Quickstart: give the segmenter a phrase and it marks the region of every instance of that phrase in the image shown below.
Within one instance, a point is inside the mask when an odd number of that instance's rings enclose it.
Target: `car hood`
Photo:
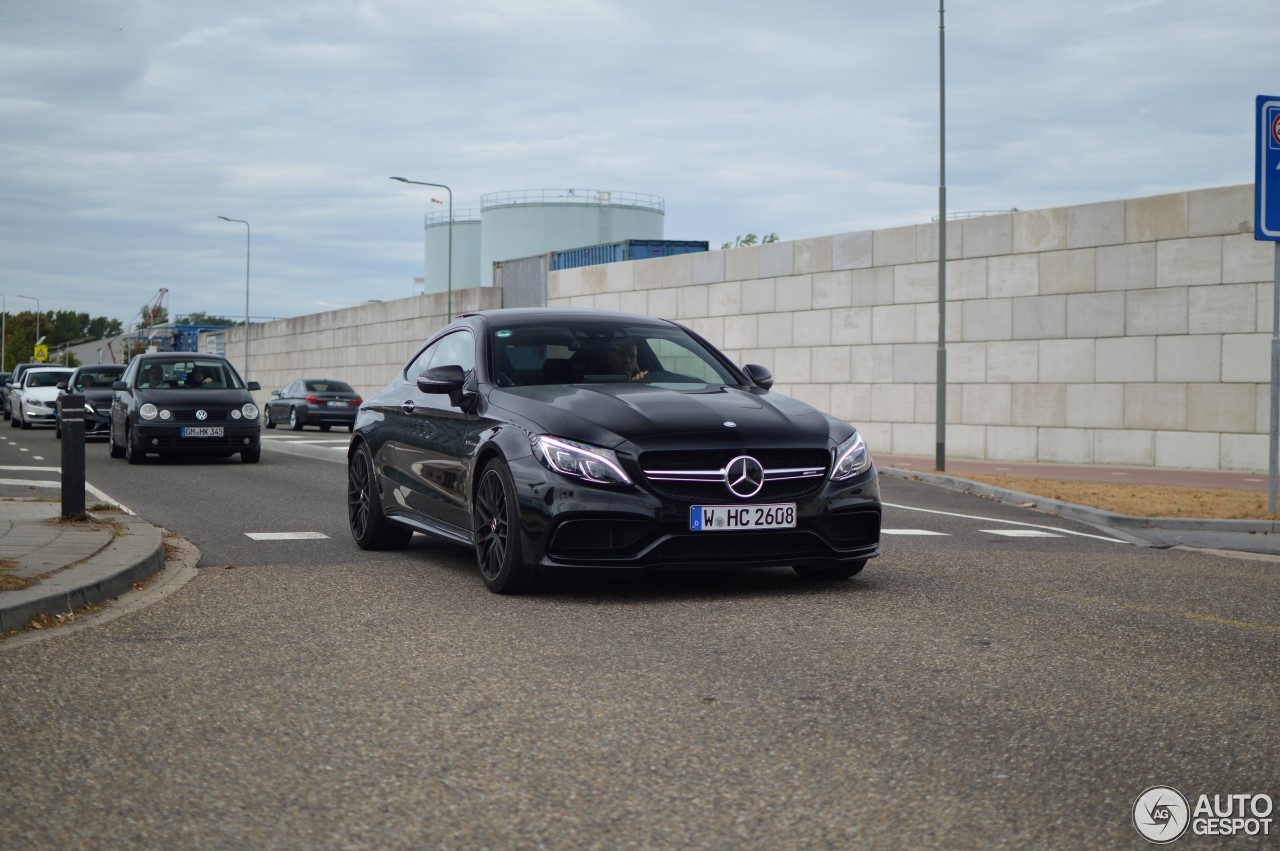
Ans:
[[[132,392],[139,403],[150,402],[161,408],[173,408],[192,409],[213,406],[238,406],[254,400],[248,390],[234,388],[222,389],[183,389],[137,389]]]
[[[489,397],[489,403],[526,419],[543,432],[611,448],[626,441],[694,434],[722,436],[735,435],[737,441],[826,444],[832,437],[831,421],[826,415],[807,404],[778,393],[757,393],[734,387],[708,386],[693,390],[671,389],[652,385],[619,383],[615,384],[541,386],[493,389]]]
[[[55,399],[60,391],[55,387],[28,387],[23,390],[22,394],[24,398],[30,400],[51,401]]]

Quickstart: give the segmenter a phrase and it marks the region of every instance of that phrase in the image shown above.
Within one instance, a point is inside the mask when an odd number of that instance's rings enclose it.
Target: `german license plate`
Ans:
[[[690,531],[732,531],[794,528],[796,524],[796,507],[794,503],[788,504],[692,506],[690,510]]]
[[[183,437],[224,437],[224,427],[183,427],[181,433]]]
[[[327,402],[327,406],[332,407],[347,407],[348,405],[347,401],[335,400],[331,400]]]

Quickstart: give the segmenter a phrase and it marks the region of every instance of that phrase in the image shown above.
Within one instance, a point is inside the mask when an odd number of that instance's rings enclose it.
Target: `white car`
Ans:
[[[20,384],[14,388],[14,397],[11,406],[11,426],[29,429],[35,423],[55,424],[56,410],[56,399],[59,394],[58,383],[67,381],[72,373],[72,369],[61,367],[35,367],[24,371]]]

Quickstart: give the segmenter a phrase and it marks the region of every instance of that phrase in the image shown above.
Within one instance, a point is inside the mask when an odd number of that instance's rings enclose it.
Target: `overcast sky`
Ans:
[[[10,313],[35,307],[15,295],[37,296],[43,310],[80,310],[129,322],[165,286],[170,312],[243,316],[245,230],[216,216],[247,219],[252,225],[251,316],[276,319],[409,294],[423,267],[422,222],[433,190],[391,182],[391,174],[452,185],[456,208],[478,207],[481,194],[506,190],[583,188],[656,194],[666,199],[665,238],[723,242],[750,231],[794,239],[929,221],[938,210],[938,0],[821,0],[705,2],[654,0],[219,0],[5,0],[0,6],[0,287]],[[1277,0],[946,0],[947,179],[949,210],[1030,209],[1251,182],[1254,95],[1280,93]]]

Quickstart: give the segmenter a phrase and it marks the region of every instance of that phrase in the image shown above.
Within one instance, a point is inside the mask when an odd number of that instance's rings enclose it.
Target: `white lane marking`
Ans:
[[[0,478],[0,485],[13,485],[43,488],[61,488],[61,481],[25,479],[16,479]],[[87,481],[84,488],[100,501],[113,505],[126,514],[136,516],[136,512],[111,497]],[[26,468],[0,467],[0,470],[8,470],[21,469],[60,472],[59,468]]]
[[[0,471],[35,471],[56,472],[60,472],[60,467],[54,466],[0,466]]]
[[[58,481],[22,479],[9,479],[0,479],[0,485],[13,485],[37,487],[52,488],[60,487],[61,483]]]
[[[979,530],[985,533],[1008,537],[1022,537],[1059,538],[1064,536],[1060,533],[1044,531],[1036,529],[1020,529],[998,530],[985,529],[987,530]]]
[[[923,536],[949,536],[949,533],[945,533],[920,529],[893,529],[881,528],[881,535]]]
[[[998,519],[915,507],[889,503],[881,503],[886,507],[952,517],[982,521],[988,523],[993,522],[1008,525],[1047,530],[1067,535],[1094,539],[1121,544],[1132,545],[1130,542],[1109,537],[1073,531],[1045,525]]]
[[[317,532],[246,532],[245,535],[253,540],[264,541],[293,540],[311,540],[328,539],[330,536]]]

